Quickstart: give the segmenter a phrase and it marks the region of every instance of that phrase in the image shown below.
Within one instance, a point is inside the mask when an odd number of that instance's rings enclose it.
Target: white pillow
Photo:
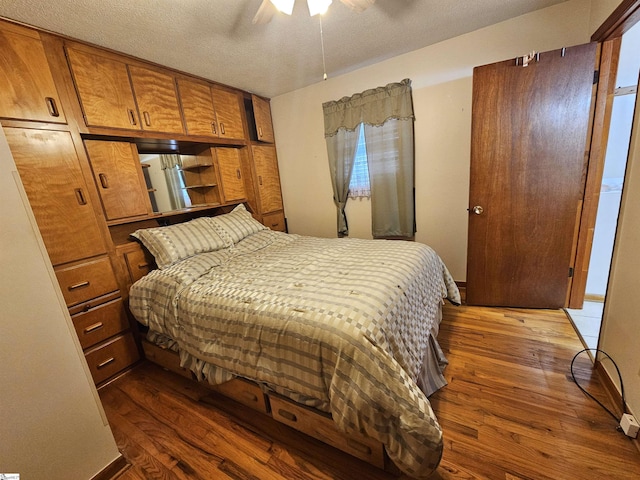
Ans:
[[[229,213],[212,217],[208,217],[208,220],[222,238],[228,239],[234,243],[237,243],[248,236],[263,230],[267,229],[267,227],[255,220],[249,212],[245,208],[244,204],[239,204]]]
[[[158,268],[163,269],[181,260],[197,254],[217,250],[231,246],[231,242],[222,238],[206,216],[186,222],[169,226],[137,230],[131,235],[141,241],[154,257]]]

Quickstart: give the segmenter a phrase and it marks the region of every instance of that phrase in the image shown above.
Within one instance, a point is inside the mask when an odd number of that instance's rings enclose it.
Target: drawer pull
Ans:
[[[137,124],[134,112],[132,109],[127,109],[129,118],[130,124],[135,126]]]
[[[100,173],[99,176],[100,181],[102,188],[106,189],[110,187],[109,186],[107,175],[103,173]]]
[[[87,202],[84,196],[83,192],[81,188],[76,188],[78,189],[75,189],[76,198],[80,206],[81,205],[85,205],[88,203]]]
[[[260,127],[258,127],[258,133],[259,137],[262,137],[263,135],[262,128]]]
[[[68,286],[68,290],[71,291],[81,288],[86,287],[90,285],[90,283],[89,281],[85,281],[72,285]]]
[[[278,223],[272,223],[271,226],[273,228],[278,226]]]
[[[226,134],[225,133],[224,123],[220,122],[220,130],[222,135]]]
[[[294,414],[288,411],[279,408],[278,413],[281,417],[293,422],[297,422],[297,416]]]
[[[101,328],[104,326],[102,322],[98,322],[85,328],[84,331],[85,334],[88,334]]]
[[[211,125],[213,134],[217,135],[217,129],[216,124],[215,122],[211,122]]]
[[[45,97],[45,102],[46,102],[49,113],[52,117],[59,117],[60,115],[54,98],[50,97]]]
[[[259,184],[260,185],[262,186],[263,185],[262,176],[258,176]]]
[[[241,174],[240,169],[237,169],[236,172],[237,178],[240,179],[241,179]]]
[[[149,267],[149,263],[141,263],[137,265],[137,268],[141,270]]]
[[[114,357],[111,357],[97,365],[97,368],[100,369],[105,367],[116,360]]]
[[[150,127],[151,126],[150,115],[148,111],[144,111],[143,114],[145,122],[146,125]]]

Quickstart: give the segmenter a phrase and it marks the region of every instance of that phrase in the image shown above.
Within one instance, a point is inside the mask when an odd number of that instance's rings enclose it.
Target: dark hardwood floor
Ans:
[[[439,339],[450,361],[445,374],[450,384],[429,398],[444,431],[444,456],[434,480],[460,479],[539,480],[640,479],[640,454],[632,441],[616,430],[617,422],[577,388],[570,375],[570,361],[583,347],[563,311],[528,310],[505,308],[456,307],[446,304]],[[248,411],[200,386],[146,362],[99,391],[118,446],[131,466],[118,480],[162,479],[311,480],[387,480],[398,478],[374,468],[277,423],[264,415]],[[575,368],[578,381],[613,410],[586,354],[581,354]]]

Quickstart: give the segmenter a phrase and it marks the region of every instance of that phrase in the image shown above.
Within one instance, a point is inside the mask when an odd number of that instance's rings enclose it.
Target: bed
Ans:
[[[182,224],[135,231],[133,235],[152,253],[159,267],[131,285],[129,307],[138,322],[148,327],[148,341],[178,353],[182,367],[194,373],[197,379],[218,385],[240,378],[258,385],[273,405],[282,400],[323,413],[341,433],[380,441],[389,457],[402,472],[414,478],[427,478],[438,466],[442,452],[442,431],[426,397],[446,384],[442,372],[447,361],[436,341],[443,299],[460,304],[459,291],[442,261],[431,248],[415,242],[345,239],[323,239],[271,231],[254,220],[242,204],[230,213],[214,217],[203,217]]]

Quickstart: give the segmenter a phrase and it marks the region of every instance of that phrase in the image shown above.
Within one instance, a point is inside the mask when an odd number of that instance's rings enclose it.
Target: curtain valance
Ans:
[[[333,136],[341,129],[352,131],[361,123],[374,126],[381,126],[390,118],[403,120],[414,118],[411,92],[411,79],[405,79],[398,83],[391,83],[383,87],[379,87],[335,101],[330,101],[323,104],[325,127],[325,137]]]
[[[182,167],[181,159],[179,155],[175,154],[161,154],[160,159],[161,169],[164,170],[168,169],[172,169],[177,166]]]

